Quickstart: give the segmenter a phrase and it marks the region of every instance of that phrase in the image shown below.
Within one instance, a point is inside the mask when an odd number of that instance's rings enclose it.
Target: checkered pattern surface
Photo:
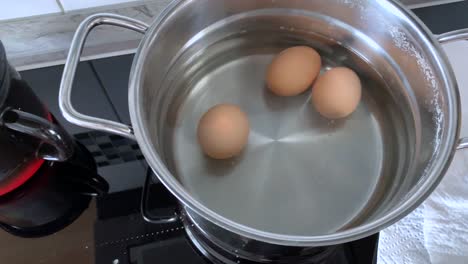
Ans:
[[[107,133],[95,131],[77,134],[76,133],[75,138],[84,145],[92,154],[96,162],[98,167],[102,167],[138,160],[143,160],[144,158],[136,142],[120,136],[107,134]]]

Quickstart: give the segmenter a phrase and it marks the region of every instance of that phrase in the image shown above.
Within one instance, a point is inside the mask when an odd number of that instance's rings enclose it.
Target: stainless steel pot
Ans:
[[[459,139],[460,109],[458,89],[453,73],[439,43],[468,38],[466,30],[435,36],[406,8],[394,1],[336,0],[285,0],[263,1],[239,0],[180,0],[172,3],[151,26],[132,19],[110,14],[97,14],[83,21],[74,37],[63,75],[59,100],[65,118],[76,125],[109,132],[137,140],[147,161],[160,180],[183,204],[183,214],[189,223],[189,233],[246,259],[268,262],[278,260],[279,256],[307,255],[308,248],[343,243],[371,235],[399,220],[419,205],[439,183],[447,169],[457,148],[468,147],[468,139]],[[76,68],[86,37],[94,26],[108,24],[131,29],[145,34],[133,61],[129,85],[129,104],[132,126],[84,115],[76,111],[71,104],[71,89]],[[364,86],[364,96],[360,107],[350,118],[333,122],[320,118],[307,102],[308,94],[292,98],[276,98],[263,89],[264,70],[274,54],[289,45],[312,45],[322,54],[325,69],[339,65],[346,65],[358,71]],[[203,156],[196,144],[195,128],[199,118],[210,106],[222,102],[238,103],[248,114],[253,127],[248,148],[240,158],[223,162],[214,162]]]

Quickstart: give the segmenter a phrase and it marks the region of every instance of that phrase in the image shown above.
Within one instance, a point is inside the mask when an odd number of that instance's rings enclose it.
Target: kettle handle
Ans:
[[[36,153],[37,157],[53,161],[66,161],[74,154],[73,142],[69,135],[58,125],[56,125],[49,121],[41,117],[17,109],[7,108],[0,115],[0,124],[5,127],[12,130],[32,136],[40,140],[41,144]]]
[[[84,175],[87,175],[87,177],[73,177],[65,178],[64,176],[64,181],[67,181],[70,186],[73,186],[73,191],[82,195],[94,197],[98,197],[107,194],[110,188],[108,182],[94,170],[79,166],[75,166],[71,164],[72,167],[75,171],[80,172]]]
[[[65,65],[60,87],[59,96],[59,106],[65,119],[74,124],[83,127],[115,134],[134,140],[135,138],[132,127],[128,125],[117,122],[85,115],[77,111],[73,106],[71,102],[72,87],[80,57],[88,35],[94,27],[101,25],[111,25],[129,29],[144,34],[147,30],[149,26],[144,23],[134,19],[114,14],[109,14],[104,13],[93,15],[85,19],[79,26],[73,38],[67,59]]]
[[[449,32],[438,35],[436,37],[440,44],[443,44],[461,40],[468,40],[468,28],[466,29],[462,29]],[[460,138],[457,144],[457,150],[462,149],[468,148],[468,137]]]

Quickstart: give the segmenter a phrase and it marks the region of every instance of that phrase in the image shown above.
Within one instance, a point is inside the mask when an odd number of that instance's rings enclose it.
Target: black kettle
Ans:
[[[5,194],[17,188],[29,179],[41,166],[45,160],[60,161],[65,161],[73,155],[73,142],[69,135],[54,121],[50,113],[16,71],[8,64],[4,47],[0,41],[0,196]]]
[[[0,41],[0,227],[12,233],[23,236],[39,236],[55,232],[62,226],[71,222],[88,206],[92,196],[103,195],[108,191],[109,187],[106,181],[98,175],[95,163],[90,153],[70,136],[56,121],[52,115],[17,72],[8,63],[4,47]]]

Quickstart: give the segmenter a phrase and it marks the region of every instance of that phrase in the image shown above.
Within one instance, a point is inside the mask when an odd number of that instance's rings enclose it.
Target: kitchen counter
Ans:
[[[0,22],[0,37],[5,47],[10,63],[19,70],[25,70],[63,64],[67,55],[73,36],[80,22],[92,14],[102,12],[118,14],[134,18],[150,24],[168,4],[171,0],[146,0],[144,1],[137,1],[121,5],[112,5],[95,8],[78,10],[59,14],[55,14]],[[83,55],[83,60],[114,56],[133,53],[138,45],[141,35],[135,32],[125,29],[107,26],[102,26],[97,28],[89,35]]]

